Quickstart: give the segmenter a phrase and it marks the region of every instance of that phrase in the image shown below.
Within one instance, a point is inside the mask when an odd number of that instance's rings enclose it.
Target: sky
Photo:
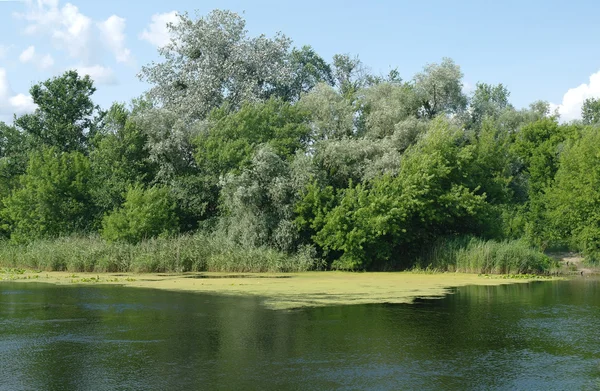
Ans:
[[[0,120],[11,121],[13,113],[22,114],[36,109],[27,91],[34,84],[72,69],[93,77],[97,90],[93,99],[105,109],[113,102],[128,102],[149,88],[136,77],[142,66],[161,59],[156,49],[169,39],[166,23],[175,20],[176,13],[188,12],[193,16],[202,16],[217,8],[231,10],[244,15],[250,36],[264,34],[271,37],[280,31],[293,40],[295,46],[311,45],[328,62],[336,52],[357,55],[375,74],[384,74],[396,67],[404,80],[409,80],[427,64],[440,62],[444,56],[454,59],[464,73],[464,91],[471,92],[477,82],[502,83],[511,91],[511,102],[520,109],[537,100],[546,100],[560,113],[563,121],[579,118],[582,101],[590,97],[600,97],[600,47],[598,43],[600,4],[597,0],[459,1],[354,1],[322,0],[318,1],[234,0],[150,0],[138,1],[116,0],[30,0],[22,1],[0,0]]]

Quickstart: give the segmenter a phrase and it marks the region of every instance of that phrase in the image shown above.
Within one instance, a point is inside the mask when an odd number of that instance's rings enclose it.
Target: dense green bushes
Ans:
[[[169,236],[176,232],[178,223],[175,213],[175,205],[168,188],[156,186],[146,189],[136,186],[129,189],[126,194],[123,206],[106,215],[102,221],[102,236],[109,241],[123,241],[131,243],[137,243],[148,238]]]

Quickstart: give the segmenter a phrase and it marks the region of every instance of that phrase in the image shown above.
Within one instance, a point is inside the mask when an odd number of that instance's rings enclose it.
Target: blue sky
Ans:
[[[148,88],[135,77],[141,66],[159,58],[155,49],[164,37],[164,22],[172,17],[174,11],[205,14],[216,8],[229,9],[244,14],[251,36],[263,33],[270,36],[280,31],[293,39],[295,46],[309,44],[328,60],[336,53],[357,54],[374,73],[384,73],[397,66],[403,79],[409,79],[427,63],[438,62],[444,57],[451,57],[462,67],[466,91],[478,82],[503,83],[511,90],[511,100],[516,107],[523,107],[538,99],[550,101],[565,120],[577,118],[583,100],[590,96],[600,97],[600,52],[598,43],[600,3],[596,1],[435,1],[334,1],[330,0],[278,1],[205,0],[135,1],[118,0],[73,1],[52,0],[0,1],[0,120],[8,120],[14,112],[26,112],[34,108],[27,93],[31,85],[72,68],[91,75],[97,81],[96,101],[106,108],[112,101],[128,101]]]

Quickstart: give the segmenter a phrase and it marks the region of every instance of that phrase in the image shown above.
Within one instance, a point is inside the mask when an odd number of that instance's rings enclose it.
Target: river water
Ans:
[[[58,286],[42,284],[0,283],[0,390],[420,390],[600,390],[600,281],[584,278],[569,281],[551,281],[490,287],[464,287],[441,299],[419,300],[413,305],[355,305],[281,311],[264,308],[259,299],[105,286]]]

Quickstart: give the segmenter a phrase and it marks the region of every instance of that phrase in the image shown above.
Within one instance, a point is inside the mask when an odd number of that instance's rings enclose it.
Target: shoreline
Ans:
[[[484,275],[456,273],[380,272],[364,272],[360,273],[327,271],[292,273],[220,273],[210,272],[188,273],[160,273],[146,274],[124,273],[96,273],[42,272],[8,269],[0,272],[0,281],[35,283],[48,283],[56,285],[106,285],[230,295],[263,297],[265,306],[272,309],[290,309],[336,305],[389,303],[412,303],[416,298],[439,297],[448,294],[452,288],[470,285],[493,286],[542,280],[551,281],[558,278],[538,278],[531,276],[512,278],[500,275]]]

